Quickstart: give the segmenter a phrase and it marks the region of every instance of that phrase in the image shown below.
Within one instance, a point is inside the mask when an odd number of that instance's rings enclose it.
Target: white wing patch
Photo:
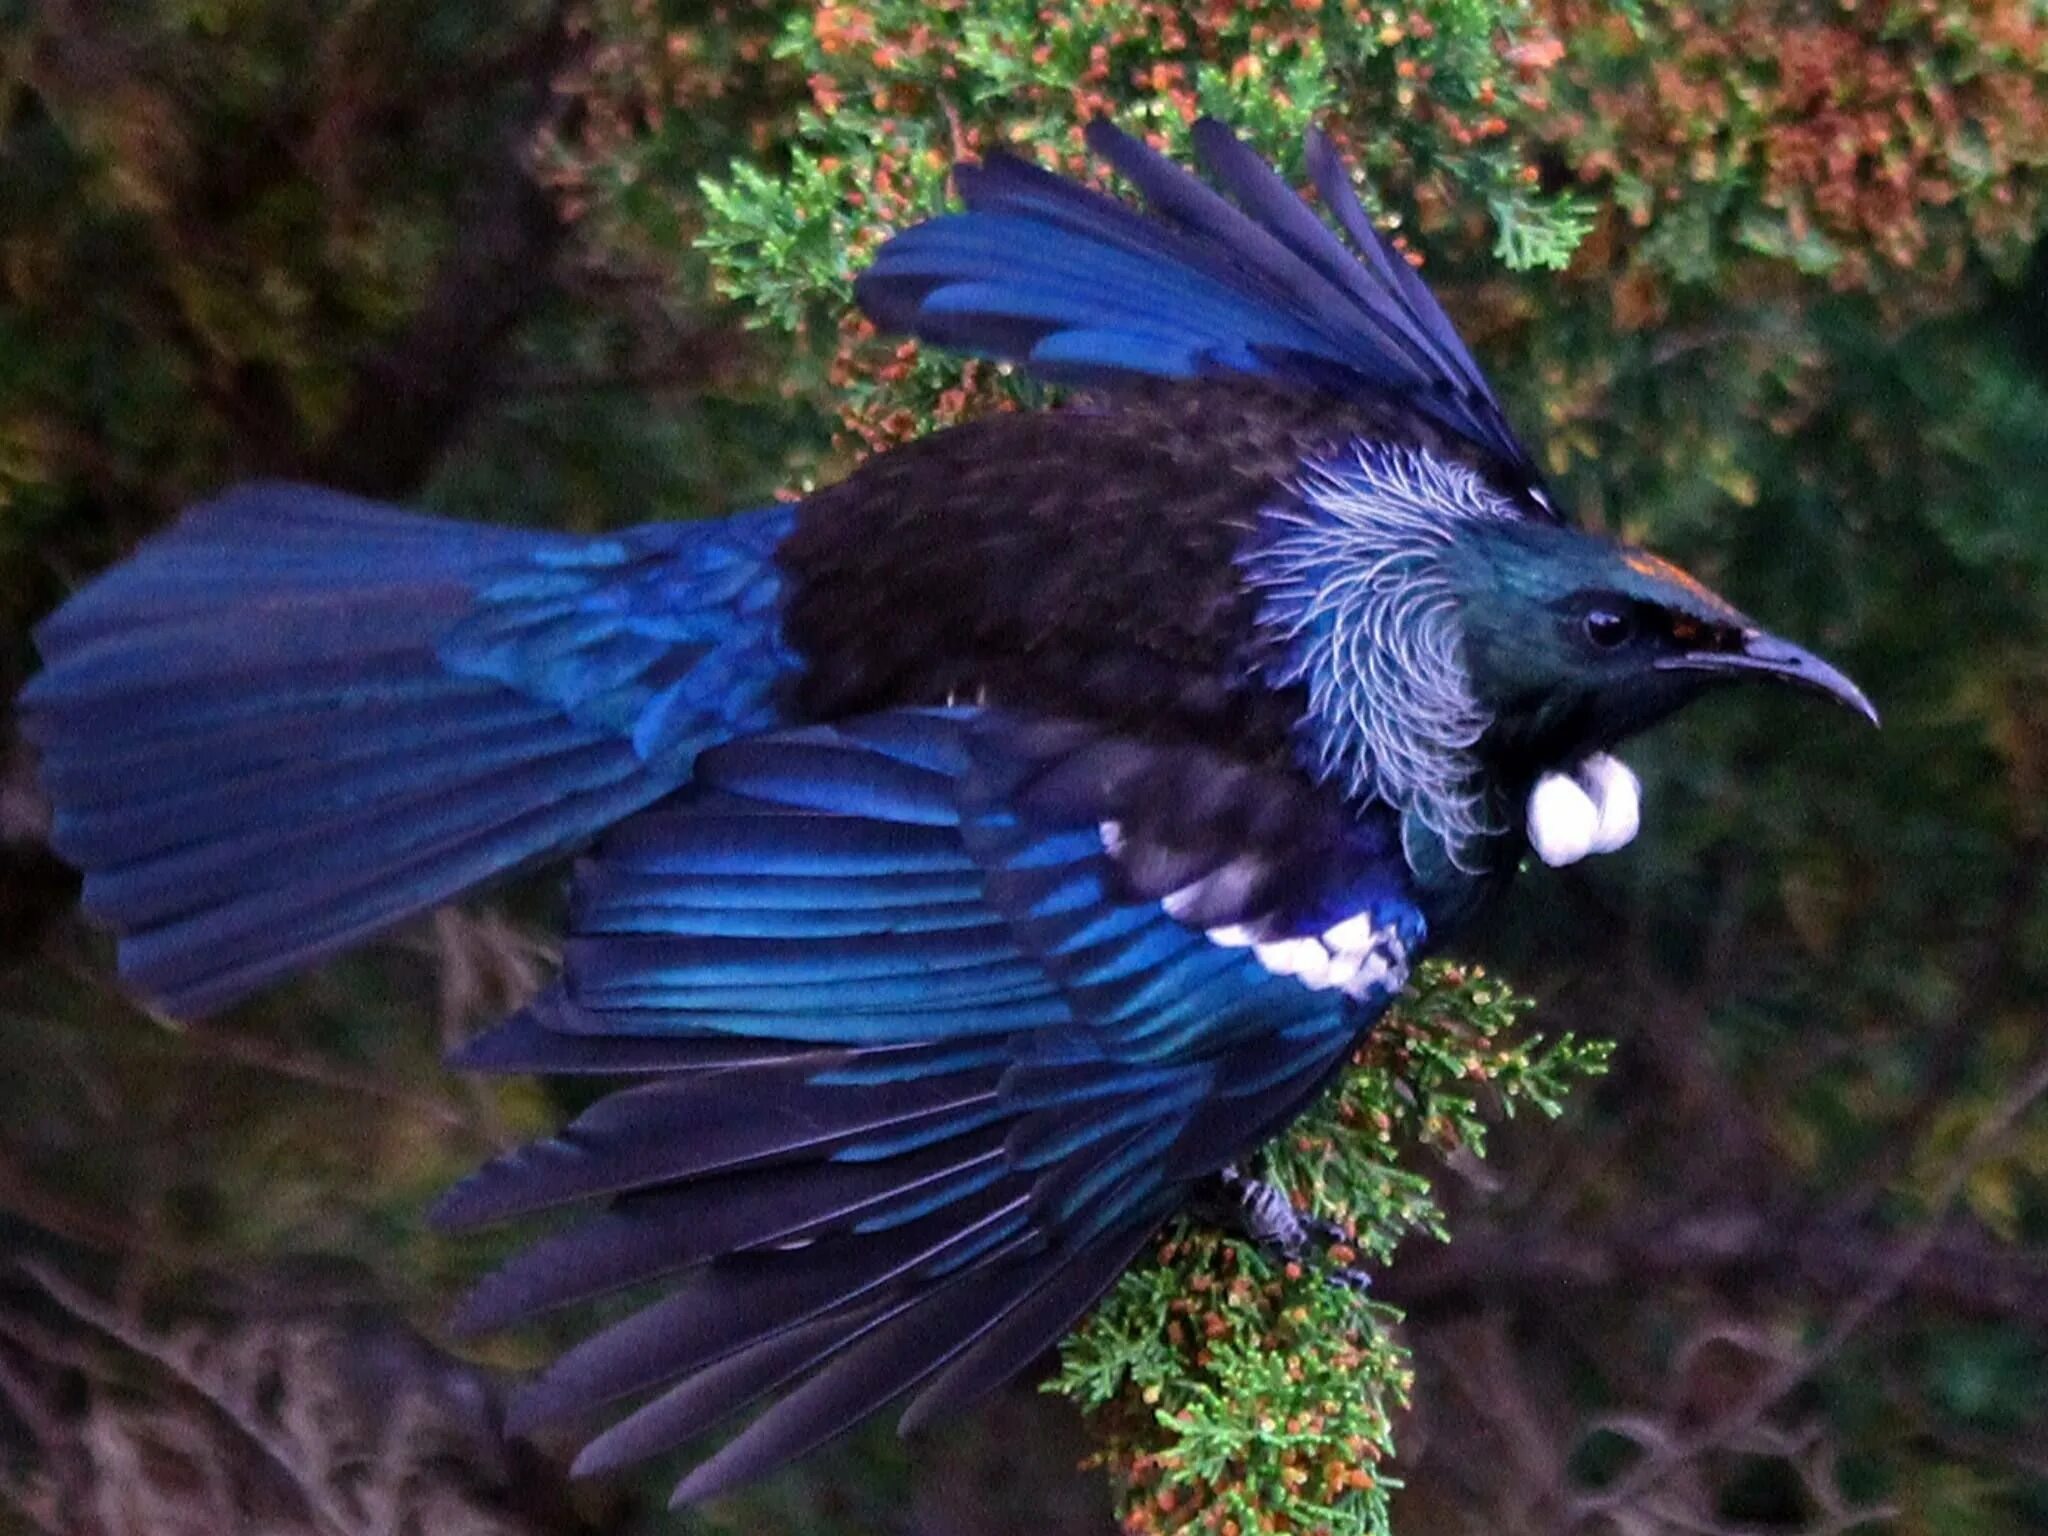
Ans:
[[[1229,909],[1241,909],[1265,871],[1266,865],[1254,856],[1244,855],[1227,863],[1201,879],[1170,893],[1161,900],[1163,908],[1178,921],[1186,921],[1196,912],[1205,907],[1212,911],[1219,905]]]
[[[1636,775],[1621,760],[1603,752],[1588,757],[1568,774],[1553,772],[1540,776],[1527,802],[1528,835],[1533,849],[1548,866],[1563,867],[1593,854],[1614,852],[1635,838],[1641,822],[1641,787]]]
[[[1354,999],[1394,994],[1406,983],[1408,971],[1406,946],[1392,926],[1376,926],[1368,914],[1360,914],[1327,928],[1321,935],[1252,943],[1253,956],[1271,973],[1292,976],[1314,990],[1336,990]],[[1241,928],[1211,930],[1208,935],[1214,943],[1241,944],[1245,935]]]
[[[1410,969],[1406,944],[1392,925],[1378,925],[1370,914],[1362,912],[1331,925],[1319,935],[1270,938],[1257,922],[1222,925],[1204,931],[1210,942],[1226,948],[1249,948],[1259,963],[1272,974],[1292,976],[1313,990],[1336,990],[1353,999],[1389,997],[1406,985]],[[1249,890],[1262,868],[1246,855],[1161,898],[1161,907],[1177,920],[1187,922],[1192,913],[1216,899],[1227,900]],[[1123,828],[1117,821],[1104,821],[1097,825],[1106,853],[1118,859],[1126,843]]]

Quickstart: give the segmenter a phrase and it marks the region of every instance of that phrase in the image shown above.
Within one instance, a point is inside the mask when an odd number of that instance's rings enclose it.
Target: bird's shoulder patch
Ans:
[[[1390,904],[1358,912],[1315,934],[1260,939],[1257,929],[1240,923],[1206,931],[1211,942],[1227,947],[1248,947],[1269,973],[1293,976],[1312,990],[1333,990],[1358,1003],[1389,1001],[1405,986],[1410,974],[1410,947],[1418,937],[1415,908],[1406,904]]]
[[[1358,820],[1340,809],[1325,815],[1320,794],[1280,775],[1273,784],[1222,775],[1208,798],[1132,796],[1133,820],[1105,820],[1097,827],[1105,850],[1128,882],[1177,922],[1199,931],[1218,949],[1246,951],[1268,974],[1292,978],[1311,991],[1338,994],[1356,1004],[1382,1004],[1401,991],[1427,930],[1392,815],[1378,807]],[[1274,796],[1279,805],[1255,806],[1264,795]]]

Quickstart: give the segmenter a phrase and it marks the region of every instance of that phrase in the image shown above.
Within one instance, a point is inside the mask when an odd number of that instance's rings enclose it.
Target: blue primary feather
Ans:
[[[253,485],[201,506],[74,596],[36,632],[46,667],[22,695],[22,717],[55,807],[53,844],[86,872],[85,905],[120,930],[123,975],[176,1013],[197,1014],[510,869],[579,843],[677,786],[702,745],[772,723],[771,687],[795,663],[779,634],[773,552],[794,514],[776,507],[712,525],[655,525],[597,537],[534,533],[431,519],[307,486]]]
[[[471,1050],[471,1062],[515,1070],[616,1070],[642,1081],[599,1101],[555,1137],[500,1158],[448,1195],[437,1218],[468,1226],[589,1199],[614,1203],[515,1259],[475,1292],[462,1325],[489,1328],[630,1286],[666,1279],[674,1288],[570,1351],[519,1397],[512,1416],[522,1427],[579,1417],[625,1399],[646,1399],[585,1450],[582,1470],[653,1455],[766,1393],[787,1394],[683,1483],[678,1497],[703,1497],[809,1446],[896,1395],[923,1386],[913,1418],[965,1400],[1012,1372],[1088,1305],[1192,1180],[1254,1145],[1300,1108],[1388,999],[1314,991],[1185,925],[1126,880],[1102,826],[1135,815],[1189,749],[1125,742],[1087,727],[977,710],[931,708],[771,733],[703,752],[687,787],[606,838],[580,872],[562,985]],[[1413,946],[1425,937],[1419,913],[1392,893],[1375,843],[1345,879]],[[1185,862],[1198,871],[1232,854],[1229,842]],[[1224,797],[1215,810],[1227,822],[1254,814]]]
[[[1013,360],[1054,381],[1100,384],[1133,375],[1185,379],[1218,372],[1260,376],[1316,390],[1394,398],[1482,450],[1527,488],[1541,481],[1490,386],[1427,287],[1366,216],[1342,163],[1319,133],[1310,133],[1306,156],[1319,193],[1344,234],[1342,240],[1262,160],[1218,122],[1203,120],[1193,130],[1195,149],[1225,191],[1220,192],[1104,121],[1090,125],[1088,143],[1140,190],[1150,216],[1003,154],[954,171],[967,212],[932,219],[890,239],[855,285],[859,302],[878,323],[942,346]],[[1530,498],[1532,513],[1553,517],[1546,500]]]

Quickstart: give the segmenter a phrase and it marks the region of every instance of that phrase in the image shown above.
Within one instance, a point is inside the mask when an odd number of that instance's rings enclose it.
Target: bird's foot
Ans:
[[[1370,1275],[1356,1264],[1352,1236],[1336,1222],[1298,1210],[1287,1194],[1274,1183],[1249,1176],[1235,1165],[1227,1165],[1215,1175],[1213,1187],[1197,1208],[1204,1217],[1238,1233],[1279,1264],[1303,1264],[1317,1254],[1329,1261],[1328,1280],[1341,1288],[1362,1292],[1370,1287]]]

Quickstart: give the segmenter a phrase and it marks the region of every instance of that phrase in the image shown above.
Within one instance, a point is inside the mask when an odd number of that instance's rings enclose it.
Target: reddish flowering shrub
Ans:
[[[1914,0],[1906,4],[1809,6],[1758,0],[1709,9],[1686,5],[1645,7],[1638,20],[1584,0],[1555,0],[1543,7],[1547,23],[1562,40],[1551,85],[1524,104],[1543,112],[1537,130],[1566,161],[1575,180],[1617,208],[1643,236],[1631,247],[1670,277],[1700,277],[1714,262],[1747,252],[1787,262],[1842,289],[1934,292],[1955,279],[1969,251],[2003,263],[2017,259],[2038,221],[2041,175],[2048,167],[2048,19],[2037,8],[1991,0]],[[1651,231],[1684,230],[1661,244]]]

